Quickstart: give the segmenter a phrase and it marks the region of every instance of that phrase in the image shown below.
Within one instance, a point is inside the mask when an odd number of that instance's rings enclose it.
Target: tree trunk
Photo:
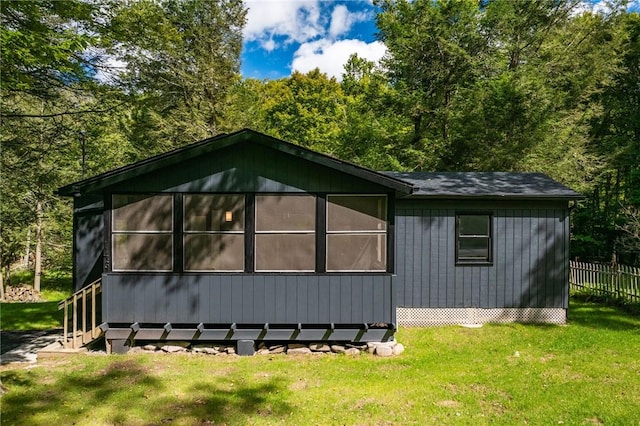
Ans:
[[[40,292],[41,276],[42,272],[41,268],[42,244],[42,230],[43,212],[43,208],[42,201],[39,199],[36,204],[36,216],[37,216],[35,241],[35,259],[34,282],[34,290]]]
[[[2,267],[1,269],[0,267],[0,301],[4,301],[5,295],[4,287],[4,283],[3,276],[4,276]]]
[[[29,268],[30,257],[31,243],[31,229],[27,229],[27,234],[26,249],[25,256],[23,262],[23,267],[28,270]]]

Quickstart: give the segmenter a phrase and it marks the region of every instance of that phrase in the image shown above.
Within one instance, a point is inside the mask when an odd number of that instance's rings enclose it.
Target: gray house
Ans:
[[[221,135],[60,188],[58,194],[74,198],[74,280],[77,292],[74,312],[82,312],[83,331],[89,329],[89,340],[103,333],[109,345],[123,345],[134,340],[376,341],[392,339],[397,326],[506,321],[565,322],[568,303],[569,203],[580,195],[539,173],[404,173],[376,172],[249,130]]]

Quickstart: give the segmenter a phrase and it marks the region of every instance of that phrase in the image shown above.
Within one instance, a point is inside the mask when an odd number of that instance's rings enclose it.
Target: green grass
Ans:
[[[45,302],[39,303],[0,303],[0,330],[44,330],[62,327],[63,317],[63,312],[58,310],[57,302],[71,295],[72,291],[72,279],[69,273],[55,271],[43,273],[41,287],[41,295]],[[33,284],[33,274],[28,272],[20,272],[12,275],[12,285]]]
[[[27,369],[19,365],[3,367],[2,383],[6,390],[2,400],[2,422],[8,424],[48,425],[53,424],[105,425],[190,424],[512,424],[593,424],[638,425],[640,417],[640,318],[631,316],[616,308],[572,301],[569,326],[511,325],[490,325],[477,329],[453,327],[400,330],[397,337],[406,347],[405,353],[395,358],[332,356],[288,356],[222,357],[148,354],[101,356],[79,355],[63,359],[42,361],[39,367]]]

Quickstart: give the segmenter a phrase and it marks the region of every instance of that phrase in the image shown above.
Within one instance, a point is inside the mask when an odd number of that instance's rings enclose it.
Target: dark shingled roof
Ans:
[[[433,173],[421,172],[383,172],[389,176],[403,180],[414,185],[415,189],[411,197],[452,198],[491,198],[495,199],[506,198],[531,199],[578,199],[583,198],[580,194],[541,173],[484,172],[437,172]]]

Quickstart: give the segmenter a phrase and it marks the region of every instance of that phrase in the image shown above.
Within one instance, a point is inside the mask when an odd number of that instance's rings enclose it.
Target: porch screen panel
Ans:
[[[184,260],[184,270],[189,271],[242,271],[244,267],[244,196],[229,194],[189,194],[184,196],[184,246],[183,250]]]
[[[127,194],[129,195],[112,195],[112,243],[113,271],[171,271],[173,267],[173,195]]]
[[[385,195],[328,195],[327,200],[327,255],[327,271],[357,271],[384,272],[387,268],[387,201]]]
[[[256,220],[255,267],[256,271],[302,271],[311,272],[315,271],[316,196],[306,195],[278,195],[256,195]]]

